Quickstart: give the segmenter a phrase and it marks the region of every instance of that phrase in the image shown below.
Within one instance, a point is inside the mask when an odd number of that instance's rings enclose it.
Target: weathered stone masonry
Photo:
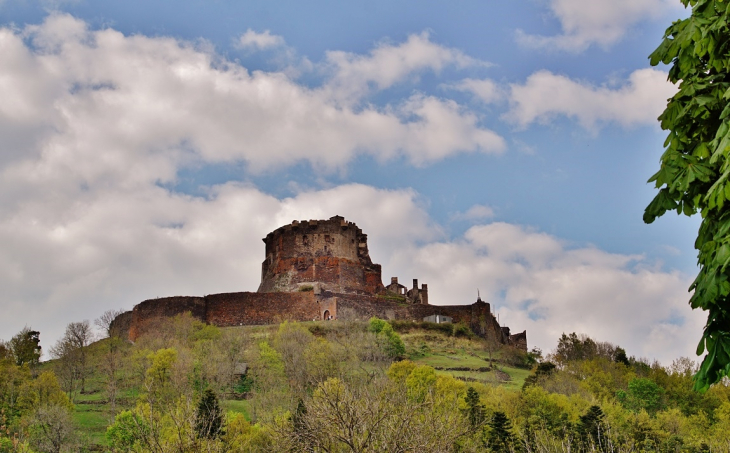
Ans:
[[[298,321],[324,320],[330,318],[349,320],[366,320],[373,316],[388,319],[421,321],[427,316],[439,314],[451,317],[455,323],[464,323],[478,333],[526,350],[526,332],[510,335],[509,328],[500,326],[491,312],[489,304],[478,299],[474,304],[441,306],[429,304],[427,284],[418,287],[418,281],[414,279],[412,290],[400,284],[396,276],[391,279],[391,284],[386,287],[382,284],[381,267],[370,260],[367,244],[367,236],[354,224],[339,216],[325,220],[295,221],[272,232],[263,239],[266,245],[266,256],[262,266],[262,279],[257,293],[247,292],[216,294],[200,297],[179,296],[146,300],[136,305],[132,311],[119,316],[114,322],[134,340],[161,319],[188,312],[197,319],[216,326],[257,325],[274,324],[285,320]]]

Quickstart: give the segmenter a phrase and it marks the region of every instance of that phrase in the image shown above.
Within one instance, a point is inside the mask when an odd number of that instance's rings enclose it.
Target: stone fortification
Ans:
[[[381,266],[372,262],[368,252],[367,237],[358,226],[336,215],[328,220],[295,221],[268,234],[263,240],[266,245],[265,259],[262,265],[262,278],[258,292],[291,292],[317,285],[318,290],[342,293],[367,294],[377,294],[384,290],[381,274]]]
[[[411,290],[400,284],[396,276],[391,279],[391,284],[385,287],[382,282],[380,265],[373,263],[369,255],[366,235],[354,224],[337,215],[328,220],[295,221],[272,232],[265,238],[266,254],[262,267],[262,280],[257,292],[215,294],[202,297],[187,297],[179,296],[146,300],[136,305],[132,311],[121,315],[115,321],[116,325],[129,332],[129,338],[134,340],[146,331],[150,331],[162,319],[188,312],[197,319],[216,326],[258,325],[272,324],[284,321],[306,321],[334,319],[349,320],[366,320],[374,316],[384,319],[421,321],[432,314],[451,317],[454,323],[463,323],[479,334],[527,350],[526,331],[512,336],[509,328],[500,326],[490,309],[490,305],[480,299],[471,304],[442,306],[429,304],[427,284],[420,286],[415,278]]]

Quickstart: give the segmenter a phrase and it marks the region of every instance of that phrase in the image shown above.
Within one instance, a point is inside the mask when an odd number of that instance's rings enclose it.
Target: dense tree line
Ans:
[[[730,451],[730,390],[725,381],[700,394],[692,389],[696,363],[680,358],[667,367],[628,356],[620,347],[575,334],[562,335],[555,350],[544,358],[535,349],[528,354],[507,348],[494,352],[486,341],[455,328],[442,332],[374,319],[367,323],[288,323],[254,329],[218,329],[185,315],[161,322],[133,344],[113,336],[93,343],[83,339],[88,322],[72,323],[54,348],[54,361],[42,364],[29,358],[18,363],[14,347],[3,342],[0,354],[0,452],[45,452],[82,451],[87,446],[71,422],[73,399],[81,395],[83,373],[107,401],[110,422],[106,434],[107,452],[553,452],[715,452]],[[458,378],[417,361],[431,353],[423,338],[446,342],[446,349],[471,348],[496,367],[532,363],[532,370],[521,389],[512,390],[501,385]],[[246,414],[223,410],[223,401],[244,397]],[[26,328],[19,337],[39,338]],[[74,379],[63,377],[72,370]]]

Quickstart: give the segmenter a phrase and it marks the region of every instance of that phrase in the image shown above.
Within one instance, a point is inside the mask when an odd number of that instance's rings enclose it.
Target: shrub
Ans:
[[[469,327],[464,324],[460,323],[458,324],[454,324],[453,327],[453,335],[456,337],[470,337],[474,336],[474,334]]]

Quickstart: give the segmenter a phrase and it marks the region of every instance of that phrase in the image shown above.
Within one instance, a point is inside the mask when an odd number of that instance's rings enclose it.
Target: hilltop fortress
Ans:
[[[366,320],[374,316],[384,319],[422,321],[427,318],[466,324],[479,335],[527,350],[526,332],[511,335],[509,328],[500,326],[490,309],[490,304],[479,299],[470,305],[430,305],[427,284],[419,285],[415,278],[411,290],[399,283],[397,277],[393,277],[388,287],[383,285],[380,265],[373,263],[369,255],[367,237],[358,226],[338,215],[326,220],[294,221],[271,232],[263,240],[266,244],[260,285],[257,292],[247,292],[216,294],[199,297],[176,296],[146,300],[136,305],[131,312],[122,313],[114,322],[120,328],[129,333],[129,338],[133,340],[150,328],[160,319],[188,312],[201,321],[221,327],[229,326],[274,324],[285,320],[304,321],[336,319],[345,320]]]

